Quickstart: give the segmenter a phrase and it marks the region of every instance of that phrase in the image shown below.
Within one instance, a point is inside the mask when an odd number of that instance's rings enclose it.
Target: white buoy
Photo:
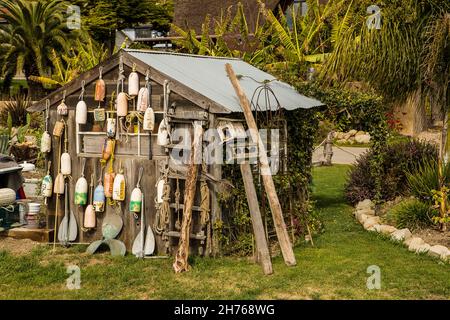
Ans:
[[[157,184],[156,189],[157,189],[157,193],[156,202],[159,203],[163,203],[163,199],[164,189],[165,181],[162,179],[160,179]]]
[[[61,173],[64,175],[71,175],[71,158],[69,154],[69,153],[66,152],[61,155]]]
[[[96,227],[96,218],[95,209],[93,205],[93,192],[94,174],[92,174],[91,177],[91,182],[90,189],[91,194],[90,201],[89,205],[86,208],[84,218],[84,223],[83,221],[84,228],[88,229],[92,229]]]
[[[148,101],[149,97],[149,93],[147,88],[144,87],[139,90],[139,92],[137,102],[137,111],[144,112],[146,111],[148,105],[149,105]]]
[[[86,124],[87,120],[87,107],[86,103],[82,100],[78,102],[76,108],[76,123],[79,124]]]
[[[131,96],[137,96],[139,93],[139,77],[138,73],[133,70],[134,71],[130,73],[128,80],[128,94]]]
[[[56,176],[55,181],[53,187],[53,192],[56,194],[64,194],[64,178],[63,174],[60,173]]]
[[[167,146],[169,143],[169,134],[164,119],[160,124],[158,131],[157,142],[158,145],[163,146]]]
[[[148,107],[145,112],[144,116],[143,125],[143,129],[147,131],[153,131],[155,122],[155,115],[153,109],[150,107]]]
[[[133,190],[131,194],[129,207],[129,211],[137,213],[141,212],[142,203],[142,199],[143,197],[142,192],[140,188],[140,182],[142,178],[143,172],[143,167],[140,167],[139,172],[138,180],[136,186]]]
[[[121,168],[119,172],[115,177],[114,180],[112,198],[116,201],[124,201],[125,199],[125,178],[123,174],[123,170]]]
[[[49,160],[48,165],[47,175],[43,178],[41,186],[41,194],[45,199],[45,203],[47,199],[48,198],[52,196],[53,188],[53,180],[50,174],[51,160],[50,162]]]
[[[127,116],[128,110],[128,98],[125,92],[122,92],[118,94],[117,99],[117,116],[122,117],[123,117]]]
[[[86,160],[84,157],[82,160],[82,163],[81,176],[77,181],[75,187],[75,204],[83,206],[87,204],[88,192],[88,183],[84,175],[85,164]]]
[[[51,143],[52,145],[51,137],[48,131],[45,131],[42,136],[41,141],[41,152],[44,153],[49,153],[51,150]]]

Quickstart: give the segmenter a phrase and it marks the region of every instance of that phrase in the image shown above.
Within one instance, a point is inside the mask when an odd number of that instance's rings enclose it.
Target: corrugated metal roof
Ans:
[[[309,98],[300,94],[291,86],[283,82],[277,80],[271,75],[256,68],[241,60],[237,59],[218,57],[207,57],[203,56],[139,50],[124,50],[129,54],[170,77],[184,84],[190,88],[222,106],[232,112],[242,112],[238,98],[229,80],[225,70],[225,64],[230,63],[237,75],[241,75],[240,83],[248,98],[251,99],[257,89],[262,84],[259,82],[272,81],[268,84],[273,91],[281,106],[287,110],[292,110],[300,108],[306,109],[324,105],[317,100]],[[268,109],[263,94],[259,100],[259,104],[263,110]],[[270,106],[275,109],[277,105],[275,98],[270,94]]]

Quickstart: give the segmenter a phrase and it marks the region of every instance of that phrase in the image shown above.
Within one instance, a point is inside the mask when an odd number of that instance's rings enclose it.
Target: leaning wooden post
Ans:
[[[231,66],[228,62],[226,65],[226,71],[240,101],[250,133],[252,140],[258,145],[259,153],[259,157],[261,168],[261,175],[268,199],[274,222],[277,236],[279,241],[281,250],[285,262],[289,267],[297,264],[282,213],[282,211],[270,170],[269,162],[263,142],[260,138],[257,126],[253,116],[249,101],[241,87],[239,82]]]
[[[268,275],[273,273],[273,270],[269,251],[263,223],[262,220],[256,191],[254,183],[250,165],[248,162],[243,162],[240,166],[243,179],[249,207],[256,244],[257,254],[259,258],[264,274]]]
[[[198,167],[202,160],[201,158],[202,154],[201,151],[203,130],[201,124],[197,120],[194,124],[194,139],[191,148],[190,162],[185,186],[184,205],[182,223],[178,249],[173,266],[175,272],[180,273],[189,270],[188,258],[189,254],[190,232],[192,221],[192,210],[195,198],[196,189],[198,172]]]

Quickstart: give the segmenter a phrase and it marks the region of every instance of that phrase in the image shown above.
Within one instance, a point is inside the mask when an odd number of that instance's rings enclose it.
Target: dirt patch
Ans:
[[[0,251],[7,251],[14,255],[24,255],[28,254],[35,248],[41,245],[40,243],[27,239],[17,239],[5,237],[1,237],[3,238],[0,238]]]
[[[435,245],[442,245],[448,247],[450,247],[450,233],[449,231],[445,232],[442,232],[438,230],[434,229],[425,229],[421,230],[415,230],[412,235],[422,238],[424,241],[432,246]]]

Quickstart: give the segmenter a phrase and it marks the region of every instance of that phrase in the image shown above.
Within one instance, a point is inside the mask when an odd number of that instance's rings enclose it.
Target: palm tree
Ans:
[[[0,17],[5,20],[6,24],[0,26],[0,56],[2,68],[1,72],[6,80],[10,80],[19,72],[23,71],[27,80],[32,76],[47,75],[52,67],[52,49],[59,53],[67,51],[69,47],[68,43],[77,33],[66,28],[66,21],[64,16],[67,6],[62,0],[57,0],[47,1],[43,0],[35,1],[19,0],[15,1],[5,0],[0,0],[0,5],[5,9],[0,13]],[[30,93],[34,95],[40,86],[36,83],[29,82]]]

